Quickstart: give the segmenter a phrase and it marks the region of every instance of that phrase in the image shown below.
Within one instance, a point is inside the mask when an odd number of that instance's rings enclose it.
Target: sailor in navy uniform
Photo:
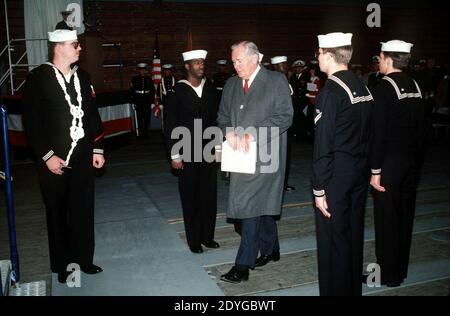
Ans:
[[[310,76],[306,70],[306,63],[302,60],[296,60],[291,64],[291,68],[293,71],[293,73],[289,80],[289,82],[293,90],[293,95],[294,117],[293,127],[291,127],[294,131],[298,138],[311,139],[312,133],[308,131],[308,127],[312,125],[312,117],[310,123],[308,120],[308,99],[306,96],[307,92],[307,84],[310,80]]]
[[[137,126],[138,136],[143,137],[147,137],[150,125],[150,121],[151,105],[154,100],[154,86],[152,80],[152,78],[148,75],[147,70],[148,64],[144,63],[138,63],[137,67],[139,74],[132,78],[131,86],[131,90],[134,104],[136,105],[137,122]]]
[[[380,57],[380,72],[385,75],[381,81],[374,89],[373,93],[375,100],[373,123],[373,141],[370,159],[372,176],[370,183],[373,187],[375,225],[376,253],[377,261],[381,269],[381,283],[392,287],[400,285],[407,276],[414,218],[418,175],[422,153],[425,141],[425,110],[420,89],[417,83],[401,70],[407,67],[410,57],[410,51],[413,44],[397,40],[382,43]]]
[[[207,144],[206,139],[201,146],[200,161],[195,161],[198,139],[193,139],[196,134],[196,124],[200,122],[202,127],[200,136],[209,127],[216,126],[218,106],[217,93],[213,85],[204,78],[205,68],[205,59],[207,54],[206,50],[195,50],[182,53],[188,80],[181,80],[173,87],[173,92],[169,92],[165,106],[164,125],[164,132],[167,149],[171,157],[171,167],[178,171],[178,180],[180,196],[183,210],[183,216],[187,242],[190,249],[193,253],[203,253],[202,245],[208,248],[218,248],[219,244],[214,239],[217,209],[217,174],[216,163],[207,161],[203,155],[203,150]],[[178,128],[188,129],[190,133],[190,150],[184,148],[177,150],[175,146],[179,140],[172,138],[172,132]]]
[[[295,187],[288,184],[289,175],[290,173],[291,151],[292,143],[292,139],[295,135],[295,129],[293,124],[288,130],[287,153],[287,157],[285,177],[284,186],[284,191],[289,192],[296,191]],[[289,80],[288,75],[287,56],[276,56],[271,58],[271,63],[274,70],[283,73]],[[289,83],[289,88],[291,93],[291,97],[293,97],[294,92],[292,87]],[[295,113],[295,109],[294,112]]]
[[[172,92],[175,85],[176,84],[176,80],[172,73],[173,65],[171,64],[165,64],[163,65],[162,66],[162,71],[161,84],[158,90],[161,89],[161,92],[157,94],[159,95],[157,96],[161,98],[161,104],[165,105],[167,94],[170,92]]]
[[[58,273],[58,282],[65,283],[70,272],[65,271],[70,263],[77,263],[83,272],[93,274],[101,272],[101,268],[93,264],[94,248],[94,168],[100,168],[104,165],[103,148],[103,128],[95,101],[95,93],[90,82],[88,74],[72,64],[78,61],[81,48],[77,39],[76,31],[64,30],[57,30],[49,33],[49,62],[33,69],[27,78],[24,93],[24,120],[28,141],[35,154],[39,181],[46,211],[51,272]]]
[[[318,95],[314,120],[316,127],[313,156],[313,173],[312,180],[316,211],[316,225],[320,295],[361,295],[362,289],[361,279],[363,259],[363,244],[364,210],[369,177],[368,158],[371,116],[373,105],[373,98],[367,87],[347,68],[352,55],[351,33],[330,33],[318,36],[319,44],[317,55],[321,71],[327,74],[328,78]]]

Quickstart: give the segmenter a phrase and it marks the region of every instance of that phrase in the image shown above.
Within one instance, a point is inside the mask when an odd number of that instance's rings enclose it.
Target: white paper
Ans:
[[[223,171],[241,173],[254,174],[256,170],[256,142],[250,142],[249,152],[245,153],[241,151],[234,151],[230,146],[226,140],[222,145],[221,170]]]
[[[307,83],[307,90],[310,91],[317,91],[317,85],[312,83]]]

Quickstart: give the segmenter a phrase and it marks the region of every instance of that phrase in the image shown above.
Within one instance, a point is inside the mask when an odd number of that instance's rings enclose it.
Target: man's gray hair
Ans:
[[[249,55],[259,54],[259,50],[255,43],[248,41],[243,41],[236,43],[231,46],[231,50],[233,51],[234,50],[240,46],[244,46],[245,48],[246,55],[251,56]]]

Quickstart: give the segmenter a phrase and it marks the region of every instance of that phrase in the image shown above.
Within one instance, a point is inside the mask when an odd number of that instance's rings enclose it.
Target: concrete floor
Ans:
[[[81,275],[82,284],[81,288],[69,288],[58,283],[55,276],[50,273],[44,208],[37,183],[34,167],[29,160],[15,160],[13,166],[15,214],[21,273],[21,282],[45,280],[47,284],[47,295],[168,295],[182,296],[233,295],[283,296],[318,295],[315,230],[310,191],[310,173],[311,145],[303,142],[294,142],[290,182],[298,190],[285,194],[283,215],[279,225],[279,231],[282,257],[280,261],[251,271],[250,280],[237,285],[226,283],[219,280],[220,275],[228,270],[233,263],[239,242],[239,237],[225,220],[226,199],[228,187],[222,175],[218,173],[218,214],[216,232],[216,239],[221,245],[221,249],[207,250],[201,255],[193,255],[186,246],[176,177],[172,174],[166,161],[162,138],[159,132],[154,132],[150,139],[134,140],[128,144],[107,150],[107,164],[102,176],[96,181],[96,245],[95,262],[104,268],[104,272],[95,276]],[[381,296],[410,295],[450,295],[450,242],[445,242],[445,234],[450,234],[450,150],[448,140],[435,140],[428,150],[419,188],[410,267],[408,278],[402,286],[397,288],[364,288],[364,294]],[[365,241],[365,264],[375,261],[372,200],[369,196],[367,203]],[[0,198],[0,259],[9,258],[6,214],[3,194]]]

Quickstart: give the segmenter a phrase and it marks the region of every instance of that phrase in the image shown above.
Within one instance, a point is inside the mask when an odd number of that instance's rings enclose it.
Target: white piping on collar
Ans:
[[[350,89],[342,80],[337,77],[333,75],[329,75],[328,79],[332,80],[338,84],[345,90],[349,97],[352,104],[355,104],[361,102],[374,101],[373,97],[367,87],[366,88],[368,95],[366,96],[358,97],[354,97],[353,93],[354,94],[356,94],[356,92],[352,93]]]
[[[413,80],[418,92],[416,93],[401,93],[399,88],[395,81],[391,78],[387,76],[385,76],[381,79],[387,80],[393,86],[399,100],[401,100],[405,98],[422,98],[421,90],[415,80]]]

